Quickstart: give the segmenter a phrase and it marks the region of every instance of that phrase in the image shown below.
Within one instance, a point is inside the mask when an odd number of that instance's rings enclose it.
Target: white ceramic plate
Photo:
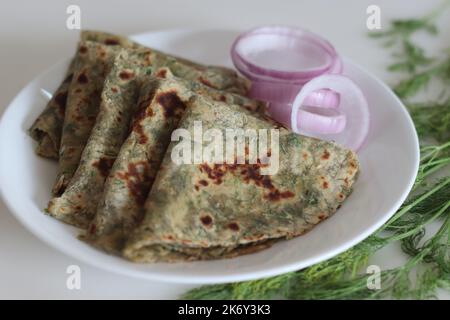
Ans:
[[[114,256],[109,256],[76,239],[77,230],[46,216],[42,212],[50,198],[50,190],[56,174],[56,163],[34,155],[34,143],[26,131],[47,103],[40,93],[40,87],[53,92],[61,81],[68,64],[68,60],[57,64],[30,82],[11,103],[1,118],[0,127],[0,190],[4,200],[12,213],[33,233],[48,244],[73,257],[103,269],[135,277],[183,283],[217,283],[247,280],[271,276],[303,268],[332,257],[357,244],[381,226],[398,208],[405,199],[413,184],[417,171],[419,159],[418,139],[410,117],[402,104],[385,84],[348,60],[344,59],[345,71],[363,90],[368,100],[371,114],[371,127],[367,142],[360,151],[361,174],[352,194],[336,214],[305,235],[291,240],[278,243],[268,250],[232,259],[176,264],[134,264]],[[204,63],[224,65],[230,65],[229,49],[237,31],[210,31],[176,30],[141,34],[133,37],[146,45]]]

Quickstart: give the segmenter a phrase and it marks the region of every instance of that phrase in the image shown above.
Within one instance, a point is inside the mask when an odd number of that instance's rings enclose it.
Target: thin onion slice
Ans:
[[[301,89],[303,85],[313,78],[326,73],[341,73],[343,68],[342,61],[332,45],[327,41],[319,36],[301,28],[281,26],[270,26],[256,28],[242,34],[235,40],[231,49],[231,57],[237,69],[251,80],[252,84],[249,97],[269,102],[273,105],[287,104],[291,105],[293,100]],[[336,108],[339,104],[339,95],[329,90],[320,90],[309,95],[305,102],[308,106],[328,108]],[[337,123],[342,124],[344,120],[334,121],[323,121],[324,117],[318,115],[318,122],[334,124],[335,125],[319,133],[336,133]],[[276,110],[272,109],[276,115]]]
[[[308,132],[312,132],[315,134],[337,134],[343,131],[346,127],[346,117],[338,108],[333,106],[329,108],[308,106],[304,106],[298,111],[297,120],[297,126],[303,130]],[[286,125],[287,126],[292,128],[291,120],[292,106],[287,104],[270,103],[268,111],[270,116],[277,121]]]
[[[255,81],[252,83],[248,96],[254,99],[270,102],[291,104],[294,99],[303,86],[304,85],[298,85],[287,83],[271,83]],[[329,108],[336,108],[339,104],[340,98],[338,93],[326,89],[324,90],[319,90],[310,94],[307,98],[305,102],[306,105],[311,106]]]
[[[368,104],[362,91],[352,80],[345,76],[341,75],[329,74],[331,75],[323,75],[315,78],[303,86],[292,104],[292,108],[290,118],[290,122],[292,130],[297,133],[319,138],[325,140],[332,140],[353,150],[357,151],[362,145],[369,131],[370,121]],[[313,124],[309,123],[306,125],[301,121],[305,111],[311,113],[311,111],[305,103],[311,93],[324,89],[329,89],[339,94],[340,98],[340,103],[338,109],[345,117],[346,121],[345,130],[339,133],[333,134],[327,134],[314,132],[316,127],[311,128],[312,126],[320,125],[320,123]],[[308,122],[315,121],[305,117],[303,120]]]
[[[323,89],[312,92],[305,98],[304,105],[313,107],[330,108],[334,109],[338,107],[340,103],[340,95],[337,93],[328,89]]]
[[[231,56],[234,64],[241,72],[252,80],[261,79],[279,81],[294,81],[297,83],[304,83],[315,77],[325,73],[336,72],[342,72],[342,64],[334,48],[329,42],[317,35],[301,28],[281,26],[269,26],[256,28],[242,34],[236,39],[231,48]]]

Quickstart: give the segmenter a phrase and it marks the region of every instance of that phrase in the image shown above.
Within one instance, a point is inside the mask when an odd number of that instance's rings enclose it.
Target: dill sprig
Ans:
[[[265,279],[235,283],[205,286],[187,292],[182,298],[191,299],[272,299],[276,298],[299,299],[345,299],[414,298],[418,299],[435,298],[435,291],[439,288],[450,290],[450,99],[447,94],[450,87],[450,50],[440,57],[428,57],[424,49],[412,41],[413,35],[420,31],[433,35],[437,34],[436,20],[450,2],[445,0],[442,5],[430,14],[422,18],[393,21],[387,31],[369,34],[374,38],[384,39],[384,45],[394,50],[395,62],[388,66],[389,71],[402,72],[406,77],[394,87],[394,91],[403,101],[410,112],[421,141],[421,159],[417,178],[409,197],[385,225],[362,242],[336,257],[301,270]],[[402,250],[410,257],[406,263],[396,268],[381,271],[381,290],[369,290],[367,284],[368,276],[364,271],[371,256],[379,250],[391,243],[400,243]],[[433,85],[442,87],[442,93],[433,101],[413,103],[406,100],[424,91],[433,80]],[[440,229],[432,234],[427,228],[433,222],[440,222]]]
[[[416,33],[420,31],[424,31],[432,35],[436,35],[438,30],[435,24],[435,21],[442,11],[443,7],[447,6],[450,3],[446,0],[442,5],[431,13],[421,18],[414,19],[396,20],[391,21],[389,29],[385,31],[371,32],[369,33],[369,37],[383,39],[384,41],[384,47],[397,47],[393,54],[396,61],[387,67],[389,71],[405,71],[410,73],[415,72],[418,67],[428,65],[433,62],[432,58],[426,56],[424,49],[412,42],[411,37]]]
[[[411,104],[406,104],[409,110],[417,131],[419,137],[432,136],[436,141],[441,142],[450,141],[450,98],[446,102],[431,102]]]
[[[436,86],[441,86],[442,95],[448,95],[450,82],[450,53],[447,52],[443,58],[429,58],[430,66],[423,68],[420,72],[416,72],[416,70],[411,71],[411,76],[401,81],[394,87],[394,91],[400,98],[405,99],[413,97],[419,93],[423,89],[427,88],[427,87],[433,79],[437,79],[441,81],[435,83]]]
[[[450,84],[450,52],[446,51],[443,57],[430,57],[426,55],[424,48],[412,41],[412,37],[419,32],[425,32],[431,35],[436,35],[438,31],[435,21],[445,10],[450,5],[450,1],[446,0],[435,10],[429,14],[421,18],[401,20],[395,20],[391,22],[390,27],[387,31],[375,32],[368,33],[370,37],[384,40],[384,46],[393,48],[393,57],[395,61],[388,66],[388,70],[395,72],[403,72],[412,75],[399,83],[394,88],[395,93],[401,98],[409,98],[414,96],[428,85],[433,78],[438,77],[445,82],[446,85]]]

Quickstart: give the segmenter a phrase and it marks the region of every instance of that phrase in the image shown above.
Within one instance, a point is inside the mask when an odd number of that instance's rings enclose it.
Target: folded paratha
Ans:
[[[77,53],[70,64],[63,81],[54,93],[51,99],[46,106],[44,110],[38,117],[30,128],[29,133],[32,138],[37,141],[36,153],[41,156],[49,158],[58,159],[61,135],[68,93],[70,85],[73,75],[79,51]],[[124,37],[114,35],[107,33],[95,31],[82,31],[80,37],[80,41],[93,41],[112,46],[118,45],[124,47],[137,47],[137,44]]]
[[[113,67],[106,79],[102,90],[100,110],[97,115],[95,125],[92,130],[86,145],[82,145],[83,151],[79,165],[70,183],[62,195],[53,199],[49,202],[48,210],[49,214],[67,223],[82,227],[85,227],[92,217],[92,212],[95,212],[96,204],[102,191],[103,183],[128,132],[128,125],[137,103],[142,76],[151,73],[152,52],[148,49],[126,50],[122,49],[115,58]]]
[[[120,252],[127,236],[141,219],[143,205],[170,141],[171,132],[175,129],[184,111],[185,106],[192,97],[199,95],[205,95],[214,100],[238,105],[254,112],[264,113],[265,107],[264,103],[231,93],[213,89],[195,81],[188,81],[177,78],[171,78],[171,72],[169,68],[161,68],[155,72],[155,76],[163,76],[169,79],[148,78],[142,87],[137,110],[132,123],[131,132],[121,149],[108,178],[105,183],[104,190],[98,206],[95,218],[88,229],[89,231],[87,235],[89,241],[109,252]]]
[[[122,49],[123,53],[119,59],[116,69],[104,84],[102,99],[108,101],[100,107],[106,110],[97,119],[91,135],[91,130],[94,124],[100,103],[100,86],[83,87],[90,93],[89,97],[81,96],[81,109],[80,102],[73,103],[70,95],[66,112],[60,154],[60,173],[53,192],[58,196],[51,200],[46,210],[49,214],[70,224],[85,228],[96,213],[96,207],[103,189],[104,182],[125,138],[124,134],[129,126],[129,117],[137,103],[137,93],[140,87],[141,78],[150,74],[150,66],[168,66],[160,71],[161,75],[164,70],[191,81],[198,81],[216,88],[239,92],[244,92],[247,88],[245,83],[235,72],[225,68],[210,66],[201,66],[184,60],[179,61],[172,57],[147,48]],[[129,95],[129,99],[123,99],[124,92],[117,94],[110,93],[117,82],[122,82],[123,73],[131,73],[133,81],[129,82],[128,91],[134,93]],[[98,64],[89,69],[94,73],[90,78],[97,74],[98,84],[103,74],[97,72]],[[114,121],[118,116],[112,109],[121,111],[121,122]],[[118,51],[117,47],[108,47],[113,55]],[[102,70],[106,72],[110,63],[105,63]],[[70,108],[72,105],[77,106],[72,113]],[[74,97],[80,100],[80,93]],[[72,82],[71,89],[77,85]],[[86,143],[90,134],[88,145]]]
[[[262,175],[266,161],[260,153],[256,163],[237,164],[230,162],[223,164],[205,161],[198,164],[175,164],[172,159],[172,152],[178,148],[180,142],[171,142],[162,163],[145,204],[145,218],[133,232],[123,251],[124,256],[135,262],[168,262],[224,258],[262,250],[275,241],[299,236],[333,214],[350,194],[359,170],[359,165],[355,153],[333,143],[298,135],[238,106],[213,101],[197,96],[189,101],[179,126],[193,136],[195,125],[200,120],[204,132],[209,129],[217,129],[224,133],[228,129],[278,130],[280,144],[271,144],[266,156],[273,156],[278,145],[279,170],[274,175]],[[195,140],[206,148],[210,142]]]
[[[110,46],[97,42],[87,41],[85,42],[80,42],[78,49],[78,56],[68,94],[61,137],[61,143],[59,153],[59,164],[57,177],[53,190],[53,195],[59,195],[63,193],[78,166],[81,154],[88,139],[97,116],[100,103],[100,98],[105,79],[110,70],[116,54],[121,47],[115,46]]]
[[[69,87],[72,80],[76,58],[71,61],[63,81],[53,94],[42,113],[38,117],[28,131],[30,135],[37,143],[35,151],[40,156],[53,159],[58,159],[59,155],[59,149],[62,127],[65,111]]]

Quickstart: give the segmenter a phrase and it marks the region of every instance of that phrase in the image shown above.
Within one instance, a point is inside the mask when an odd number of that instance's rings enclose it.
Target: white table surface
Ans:
[[[384,69],[389,61],[389,55],[377,42],[366,38],[366,7],[372,3],[381,7],[382,26],[386,27],[390,18],[401,18],[424,14],[436,6],[441,1],[405,0],[313,0],[309,1],[297,0],[288,1],[244,0],[215,1],[211,0],[171,0],[85,1],[67,0],[57,1],[43,0],[39,1],[3,0],[0,7],[0,113],[4,109],[20,89],[35,76],[62,58],[71,55],[78,37],[78,31],[66,29],[66,7],[75,3],[81,7],[81,28],[96,29],[122,34],[132,34],[146,31],[173,28],[238,28],[243,29],[266,24],[285,24],[302,26],[317,32],[330,40],[340,53],[349,57],[388,83],[395,83],[395,78]],[[173,299],[195,285],[181,285],[147,281],[125,277],[94,268],[73,259],[47,246],[31,234],[9,213],[4,204],[0,202],[0,299]],[[396,245],[380,251],[371,261],[382,268],[395,267],[406,258]],[[68,290],[66,286],[66,267],[73,264],[80,265],[82,278],[81,290]],[[441,20],[441,39],[450,40],[449,12]],[[440,292],[439,298],[450,298],[448,293]]]

